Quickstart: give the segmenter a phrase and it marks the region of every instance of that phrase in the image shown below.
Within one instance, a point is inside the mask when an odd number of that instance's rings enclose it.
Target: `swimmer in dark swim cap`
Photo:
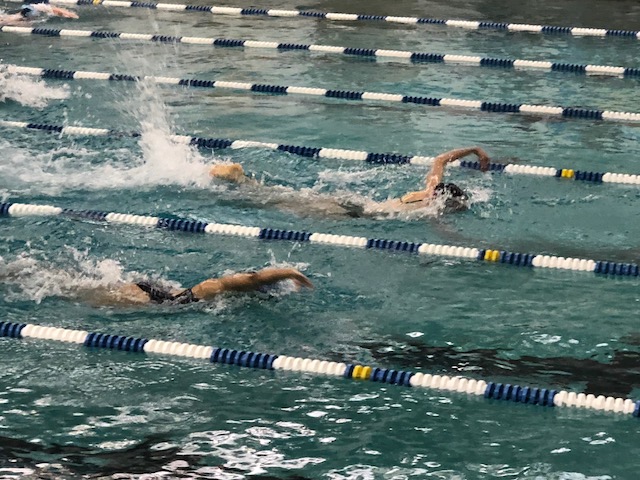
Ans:
[[[48,0],[27,0],[21,7],[20,12],[4,15],[0,15],[0,25],[15,26],[30,22],[42,15],[51,16],[59,16],[59,17],[75,19],[79,18],[76,13],[67,9],[50,5]]]
[[[452,150],[438,155],[433,161],[432,166],[425,179],[425,189],[408,193],[398,199],[391,200],[385,203],[396,207],[400,212],[424,207],[439,197],[444,199],[445,211],[458,211],[467,209],[469,205],[469,196],[459,187],[452,183],[443,183],[445,165],[475,153],[480,162],[480,171],[488,171],[490,159],[486,152],[479,147],[464,148]]]
[[[179,305],[212,300],[222,294],[227,293],[243,293],[257,291],[261,291],[265,288],[286,280],[292,280],[297,289],[304,287],[313,289],[313,284],[304,274],[293,268],[278,268],[272,267],[253,272],[232,274],[205,280],[190,288],[174,291],[148,281],[121,285],[114,289],[104,291],[99,296],[103,299],[97,303],[108,304],[112,303],[121,304],[147,304],[151,303],[169,305]]]
[[[332,196],[316,194],[312,197],[297,195],[293,198],[285,195],[279,200],[271,201],[275,206],[301,214],[311,213],[311,209],[319,214],[326,213],[327,216],[358,217],[367,216],[376,216],[382,213],[405,212],[427,207],[435,201],[443,201],[445,213],[464,210],[469,207],[469,195],[454,183],[443,183],[445,165],[474,153],[478,157],[481,171],[488,171],[490,159],[486,152],[478,146],[452,150],[438,155],[433,161],[431,168],[426,177],[425,189],[408,193],[399,198],[389,200],[364,207],[350,202],[346,202]],[[215,178],[247,187],[252,187],[252,190],[247,190],[251,197],[257,196],[264,200],[265,195],[260,195],[261,190],[272,188],[262,185],[253,178],[246,175],[241,165],[236,163],[214,165],[210,170],[210,175]],[[261,200],[262,205],[269,203]]]
[[[295,268],[285,267],[272,267],[229,274],[206,279],[189,288],[175,288],[162,281],[145,280],[134,282],[119,279],[96,283],[93,277],[88,278],[89,282],[82,281],[83,276],[66,269],[52,268],[33,269],[33,263],[7,265],[0,256],[0,286],[16,284],[27,290],[41,291],[54,284],[55,295],[85,302],[97,306],[124,306],[154,304],[170,305],[180,305],[211,301],[224,294],[260,292],[271,293],[279,287],[281,282],[290,282],[290,288],[285,291],[298,291],[304,288],[314,289],[313,284],[305,275]]]

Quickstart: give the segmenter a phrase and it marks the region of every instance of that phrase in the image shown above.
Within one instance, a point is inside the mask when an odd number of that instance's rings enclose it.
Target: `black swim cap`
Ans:
[[[435,188],[436,195],[440,195],[445,194],[449,196],[450,198],[463,197],[468,199],[468,195],[458,186],[452,183],[439,183]]]
[[[23,2],[23,4],[28,5],[43,3],[45,4],[49,4],[49,0],[27,0]]]
[[[39,12],[33,7],[31,5],[27,5],[25,4],[19,13],[23,18],[27,18],[37,16]]]
[[[435,188],[436,196],[443,196],[445,199],[445,210],[452,211],[458,211],[466,209],[469,207],[469,196],[458,186],[452,183],[439,183]]]

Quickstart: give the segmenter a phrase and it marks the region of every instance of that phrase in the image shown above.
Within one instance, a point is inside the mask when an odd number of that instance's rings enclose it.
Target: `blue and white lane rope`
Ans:
[[[114,39],[144,41],[159,43],[177,43],[203,45],[219,47],[234,47],[272,49],[279,51],[306,51],[374,58],[392,59],[398,61],[409,61],[413,63],[441,63],[451,65],[459,65],[483,67],[494,67],[517,70],[527,69],[550,72],[550,71],[577,74],[623,77],[640,77],[640,68],[604,65],[591,65],[517,59],[497,58],[451,54],[419,52],[325,45],[302,44],[205,37],[196,37],[116,32],[23,27],[17,26],[0,26],[0,32],[67,37],[85,37],[101,39]]]
[[[293,94],[329,98],[350,101],[361,101],[365,100],[409,104],[415,104],[432,107],[446,107],[454,109],[469,110],[482,112],[523,114],[527,115],[563,117],[569,119],[577,119],[619,121],[636,123],[640,121],[640,113],[587,109],[572,107],[519,104],[448,98],[440,98],[375,92],[339,90],[310,87],[271,85],[267,84],[254,84],[242,82],[192,79],[181,79],[176,77],[139,76],[133,75],[101,72],[63,70],[11,65],[6,65],[8,73],[31,75],[43,78],[66,80],[90,80],[135,82],[146,80],[161,84],[206,88],[230,89],[254,93],[263,93],[281,96]]]
[[[0,203],[0,216],[63,216],[72,218],[120,224],[137,225],[184,232],[250,237],[266,240],[281,240],[324,244],[342,247],[353,247],[461,258],[520,266],[582,271],[618,277],[623,276],[637,277],[640,273],[638,265],[631,263],[623,263],[533,254],[527,254],[498,250],[400,241],[312,232],[202,222],[202,221],[128,214],[91,210],[79,210],[65,209],[49,205],[40,205],[13,203]]]
[[[98,348],[145,354],[151,353],[207,360],[212,363],[219,363],[259,369],[291,371],[325,375],[409,387],[419,387],[479,396],[486,398],[526,404],[553,407],[574,407],[640,416],[640,401],[573,392],[490,382],[457,376],[435,375],[388,369],[356,364],[350,364],[314,359],[240,351],[224,348],[92,332],[9,322],[0,322],[0,337],[23,339],[30,338],[80,344],[90,348]]]
[[[577,36],[616,37],[640,38],[640,32],[627,30],[523,24],[487,21],[474,21],[455,19],[441,19],[418,17],[360,14],[337,13],[302,10],[290,10],[259,8],[246,8],[227,6],[194,5],[128,1],[103,0],[51,0],[51,4],[64,5],[89,5],[109,7],[124,7],[143,8],[177,12],[182,11],[209,13],[217,15],[244,16],[295,17],[302,17],[340,21],[379,21],[396,24],[411,25],[422,25],[426,24],[475,30],[497,30],[507,32],[521,32],[543,34],[561,34]],[[22,0],[7,0],[13,2],[22,2]]]
[[[215,149],[232,149],[257,148],[281,151],[305,157],[329,159],[338,159],[365,162],[372,164],[388,164],[425,166],[431,164],[435,157],[406,155],[394,153],[377,153],[364,151],[282,144],[245,140],[235,140],[216,138],[207,138],[183,135],[172,135],[169,139],[177,143]],[[500,173],[561,178],[596,183],[614,183],[634,185],[640,185],[640,175],[623,173],[582,171],[574,169],[491,162],[488,170]],[[109,136],[121,137],[125,136],[138,137],[141,133],[133,132],[120,132],[106,129],[33,123],[0,120],[0,127],[17,128],[59,133],[66,135]],[[452,162],[447,166],[478,170],[481,164],[477,161],[461,160]]]

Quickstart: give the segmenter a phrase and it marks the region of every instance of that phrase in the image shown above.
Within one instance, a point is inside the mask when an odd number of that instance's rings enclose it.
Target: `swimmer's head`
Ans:
[[[245,178],[244,170],[240,164],[233,163],[231,164],[218,164],[213,166],[210,170],[210,176],[227,181],[231,182],[238,183],[242,182]]]
[[[461,211],[469,208],[469,196],[458,186],[452,183],[439,183],[435,188],[436,197],[444,197],[444,202],[445,210],[449,212]]]
[[[31,18],[36,16],[40,13],[34,6],[29,4],[24,4],[26,5],[23,5],[20,11],[20,15],[24,18]]]
[[[20,11],[20,15],[24,18],[32,18],[37,16],[43,13],[49,15],[53,15],[53,10],[49,3],[49,0],[25,0],[22,6]]]

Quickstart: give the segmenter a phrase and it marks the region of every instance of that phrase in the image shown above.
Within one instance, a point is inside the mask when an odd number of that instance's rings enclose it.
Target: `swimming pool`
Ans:
[[[2,321],[47,325],[474,378],[638,399],[638,280],[411,254],[179,232],[39,216],[1,219]],[[430,108],[421,105],[342,101],[320,97],[274,96],[226,90],[111,82],[43,80],[1,76],[1,119],[144,132],[141,138],[56,135],[22,129],[1,129],[0,200],[205,221],[636,263],[638,185],[597,184],[553,178],[448,169],[448,177],[473,193],[470,211],[440,217],[429,211],[410,218],[336,219],[257,207],[233,189],[208,181],[205,168],[216,160],[238,161],[267,184],[338,195],[352,194],[355,201],[382,200],[419,187],[427,167],[306,158],[265,149],[199,150],[167,141],[174,134],[431,156],[448,149],[479,143],[497,161],[602,172],[639,173],[637,125]],[[635,478],[637,418],[614,413],[520,405],[457,394],[277,371],[254,370],[170,357],[90,350],[53,341],[1,339],[0,473],[5,476],[156,475],[233,479],[251,475],[266,478]],[[317,53],[0,33],[0,58],[6,63],[36,67],[206,79],[637,112],[634,79],[384,60]],[[242,39],[637,67],[637,40],[465,30],[432,25],[407,26],[373,22],[334,22],[318,19],[215,16],[198,12],[79,7],[79,22],[48,21],[46,27]],[[189,285],[211,276],[273,264],[299,266],[316,283],[315,291],[226,298],[205,306],[138,309],[98,308],[63,298],[66,286],[86,287],[141,275]],[[536,8],[470,0],[446,2],[271,3],[260,7],[627,29],[637,29],[640,11],[633,2],[566,2],[536,2]]]

